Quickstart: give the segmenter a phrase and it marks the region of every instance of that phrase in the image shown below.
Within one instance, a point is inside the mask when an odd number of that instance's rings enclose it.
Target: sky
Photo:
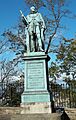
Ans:
[[[25,0],[0,0],[0,33],[2,33],[5,29],[10,28],[13,26],[15,26],[17,23],[20,15],[19,10],[20,8],[23,12],[25,8],[26,10],[26,7],[24,1]]]
[[[20,14],[19,12],[20,8],[26,16],[27,15],[29,11],[29,10],[24,1],[25,0],[0,0],[0,35],[6,30],[11,28],[18,24]],[[68,38],[74,37],[74,36],[76,32],[76,19],[72,19],[68,18],[67,19],[63,19],[62,23],[66,26],[67,26],[67,29],[62,31],[61,30],[61,34],[65,34],[63,35],[66,36]],[[76,0],[68,0],[69,2],[69,4],[67,4],[67,8],[69,8],[72,13],[75,14],[76,14]],[[52,55],[52,59],[54,59],[55,56]]]
[[[63,23],[65,26],[66,28],[67,26],[67,30],[64,30],[64,35],[68,38],[74,37],[74,36],[76,32],[76,9],[75,11],[76,7],[76,0],[67,0],[69,1],[69,5],[67,5],[67,9],[69,9],[75,17],[71,18],[67,17],[69,18],[65,18],[65,21],[63,18]]]
[[[20,9],[24,12],[25,10],[25,14],[28,14],[28,9],[24,1],[25,0],[0,0],[0,33],[2,33],[5,29],[10,28],[11,28],[11,27],[16,25],[19,19],[20,13],[19,14],[19,9]],[[63,24],[64,22],[65,26],[69,27],[67,28],[70,29],[70,32],[65,34],[68,36],[72,36],[72,34],[74,34],[76,30],[76,19],[74,20],[70,19],[66,19],[66,22],[64,19]],[[68,7],[75,15],[76,13],[76,0],[67,0],[69,1],[69,5],[67,5],[67,9]]]

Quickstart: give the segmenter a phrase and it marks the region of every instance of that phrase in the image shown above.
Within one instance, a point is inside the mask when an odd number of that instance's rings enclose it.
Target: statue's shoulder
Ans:
[[[40,15],[40,13],[38,12],[35,14]]]
[[[30,17],[30,14],[29,14],[25,17],[28,18]]]
[[[40,16],[40,13],[36,12],[38,13],[35,13],[35,16],[38,17]]]
[[[31,14],[28,14],[26,17],[28,21],[31,21],[32,17]]]
[[[42,17],[41,13],[37,12],[37,16],[40,18],[42,18]]]

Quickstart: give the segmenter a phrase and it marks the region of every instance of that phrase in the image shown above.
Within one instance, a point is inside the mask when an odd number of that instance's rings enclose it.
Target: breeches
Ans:
[[[29,33],[31,38],[31,42],[33,42],[33,33],[35,33],[37,38],[38,46],[41,47],[42,47],[42,45],[41,34],[39,26],[36,26],[34,31],[33,28],[34,27],[29,27],[28,31],[29,29]]]

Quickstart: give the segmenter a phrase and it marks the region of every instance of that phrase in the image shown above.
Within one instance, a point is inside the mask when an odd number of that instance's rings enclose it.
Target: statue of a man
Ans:
[[[22,18],[23,22],[27,27],[27,35],[25,36],[27,36],[26,40],[27,38],[26,42],[29,41],[29,44],[30,52],[38,51],[42,51],[43,53],[44,49],[44,35],[45,27],[46,29],[45,23],[43,19],[41,14],[37,12],[34,6],[33,5],[30,9],[30,14],[25,17],[22,13]]]

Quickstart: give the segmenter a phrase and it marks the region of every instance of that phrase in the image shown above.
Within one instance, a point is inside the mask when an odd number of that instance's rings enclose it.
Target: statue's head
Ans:
[[[30,10],[32,13],[36,12],[36,10],[34,6],[33,5],[30,9]]]

